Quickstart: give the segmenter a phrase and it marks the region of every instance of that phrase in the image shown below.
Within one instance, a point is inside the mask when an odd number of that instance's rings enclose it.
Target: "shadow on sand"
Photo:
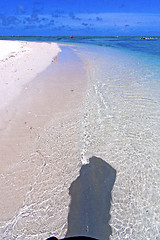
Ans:
[[[80,236],[86,236],[96,238],[102,240],[108,240],[112,232],[111,228],[109,224],[110,217],[111,197],[111,193],[116,177],[116,170],[103,160],[94,156],[89,159],[89,164],[83,165],[80,171],[80,175],[71,185],[69,191],[71,198],[70,209],[68,217],[68,229],[65,237]]]

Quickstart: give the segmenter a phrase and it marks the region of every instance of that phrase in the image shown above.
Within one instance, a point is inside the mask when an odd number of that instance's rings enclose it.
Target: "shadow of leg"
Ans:
[[[102,240],[107,240],[112,233],[111,228],[109,225],[110,216],[111,196],[111,192],[115,181],[116,175],[116,170],[111,167],[111,166],[101,159],[96,157],[91,157],[88,165],[83,165],[80,171],[80,175],[71,185],[69,192],[71,196],[70,211],[68,217],[68,229],[66,237],[77,236],[86,236],[96,238]]]

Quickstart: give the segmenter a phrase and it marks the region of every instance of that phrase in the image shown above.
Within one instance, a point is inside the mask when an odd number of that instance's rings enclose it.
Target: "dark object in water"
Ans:
[[[71,196],[71,200],[69,208],[68,219],[68,229],[64,238],[60,239],[67,240],[78,240],[82,239],[87,240],[109,240],[112,233],[112,229],[109,223],[110,217],[111,219],[110,213],[111,201],[112,197],[111,193],[113,188],[116,177],[116,170],[103,159],[92,156],[89,160],[89,164],[82,165],[79,175],[76,180],[73,181],[69,189],[69,195]],[[52,237],[47,240],[58,240],[56,237]]]
[[[74,36],[69,37],[72,38],[74,38]]]
[[[79,175],[75,181],[73,181],[69,189],[69,194],[71,197],[68,216],[68,229],[65,237],[68,238],[74,236],[86,236],[94,238],[92,239],[108,240],[112,233],[112,229],[109,223],[110,217],[111,197],[111,193],[113,188],[116,177],[116,170],[112,168],[112,166],[102,159],[92,156],[89,160],[89,164],[82,165]]]
[[[70,240],[68,239],[72,240],[76,239],[74,240],[78,239],[80,240],[80,239],[84,240],[82,239],[88,240],[86,239],[90,239],[99,240],[94,238],[82,236],[76,236],[74,237],[69,237],[61,239],[60,240],[64,240],[62,239],[66,240],[64,239],[68,240],[66,239]],[[56,237],[51,237],[46,240],[58,240]]]

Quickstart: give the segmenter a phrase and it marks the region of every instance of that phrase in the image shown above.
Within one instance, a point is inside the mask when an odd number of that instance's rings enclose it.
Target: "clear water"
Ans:
[[[111,217],[110,224],[112,228],[112,236],[109,238],[113,240],[130,239],[159,239],[159,220],[156,218],[160,208],[159,200],[158,202],[160,192],[158,186],[160,169],[159,164],[159,159],[160,149],[159,145],[160,137],[159,131],[160,127],[160,80],[160,59],[158,54],[154,54],[153,42],[152,49],[152,54],[147,51],[140,51],[140,46],[141,42],[138,47],[135,45],[136,50],[125,47],[110,47],[93,45],[93,44],[84,45],[80,48],[79,53],[83,59],[87,59],[89,65],[88,72],[88,84],[84,103],[80,142],[81,160],[83,164],[87,164],[89,156],[97,156],[109,163],[117,172],[116,180],[112,192],[112,207],[110,213]]]
[[[9,36],[0,36],[0,40],[4,39],[5,40],[14,40],[37,41],[49,42],[66,43],[71,43],[86,46],[86,44],[94,49],[94,47],[99,46],[103,48],[108,48],[108,47],[119,50],[124,53],[127,53],[128,56],[133,57],[133,62],[143,65],[144,72],[142,76],[146,82],[144,83],[149,83],[151,88],[156,88],[155,87],[160,89],[160,36],[155,39],[143,39],[139,36],[132,37],[128,36],[124,37],[119,36],[115,37],[98,37],[78,36],[73,38],[60,36],[55,37],[29,36],[15,36],[17,37]]]
[[[111,217],[110,224],[112,228],[112,234],[111,239],[115,240],[128,239],[159,239],[159,218],[157,217],[160,209],[159,198],[160,193],[159,186],[160,177],[159,156],[160,151],[159,144],[160,137],[159,133],[160,103],[160,38],[152,40],[143,40],[139,37],[76,37],[72,39],[69,37],[3,37],[3,39],[16,40],[39,41],[65,43],[75,43],[69,46],[88,62],[87,68],[88,82],[82,112],[81,127],[79,135],[79,150],[82,164],[85,164],[90,156],[94,156],[99,157],[111,165],[117,172],[116,181],[112,193],[112,207],[110,213]],[[49,227],[51,223],[50,218],[47,217],[43,219],[43,212],[45,208],[45,201],[43,201],[44,205],[39,204],[36,219],[39,219]],[[26,216],[26,228],[22,224],[21,231],[25,237],[28,236],[25,230],[35,221]],[[43,239],[38,231],[28,239]],[[6,231],[12,232],[9,228],[11,222],[8,221]],[[47,228],[46,232],[50,232],[55,228],[52,226]],[[62,228],[56,229],[58,233],[62,231],[62,237],[64,234]],[[47,192],[44,198],[48,199]],[[53,214],[53,224],[55,219]],[[14,222],[18,222],[16,217]],[[24,215],[20,213],[20,217]],[[15,237],[17,233],[15,230]]]

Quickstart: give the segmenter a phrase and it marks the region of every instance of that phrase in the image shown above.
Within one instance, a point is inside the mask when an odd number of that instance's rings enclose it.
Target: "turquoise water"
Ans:
[[[41,41],[50,42],[54,41],[59,42],[85,43],[95,45],[108,47],[121,48],[127,49],[138,52],[148,53],[154,55],[160,56],[160,36],[156,39],[150,39],[142,40],[140,36],[130,37],[131,36],[123,37],[90,37],[84,36],[71,38],[69,37],[61,37],[63,36],[55,37],[43,37],[39,36],[17,37],[4,36],[3,38],[1,35],[0,39],[11,40],[16,40],[37,41]]]
[[[103,159],[115,169],[117,173],[116,180],[112,192],[112,207],[110,213],[111,217],[110,224],[112,228],[111,240],[132,239],[140,240],[143,239],[159,239],[158,226],[159,223],[156,218],[157,212],[159,212],[160,206],[158,202],[159,196],[158,180],[160,175],[159,160],[159,155],[160,151],[159,144],[160,138],[159,131],[160,127],[159,123],[160,115],[160,80],[159,56],[138,50],[134,51],[129,48],[118,48],[90,45],[83,45],[78,52],[82,57],[82,59],[86,59],[88,64],[88,83],[84,103],[83,112],[83,118],[81,126],[80,149],[82,163],[86,164],[90,156],[97,156]]]
[[[1,36],[0,39],[11,40],[18,40],[46,42],[69,43],[77,44],[83,46],[89,46],[93,48],[97,46],[102,47],[102,52],[104,48],[110,48],[119,50],[123,53],[127,54],[126,56],[132,58],[135,65],[137,64],[137,72],[141,64],[141,74],[143,81],[144,79],[144,84],[148,84],[151,89],[156,88],[160,89],[160,36],[155,39],[143,39],[139,36],[130,37],[130,36],[123,37],[119,36],[115,37],[95,37],[79,36],[73,38],[60,36],[55,37],[29,36],[15,36],[17,37],[9,36]],[[95,48],[99,51],[100,49]],[[123,60],[126,61],[126,59]]]

